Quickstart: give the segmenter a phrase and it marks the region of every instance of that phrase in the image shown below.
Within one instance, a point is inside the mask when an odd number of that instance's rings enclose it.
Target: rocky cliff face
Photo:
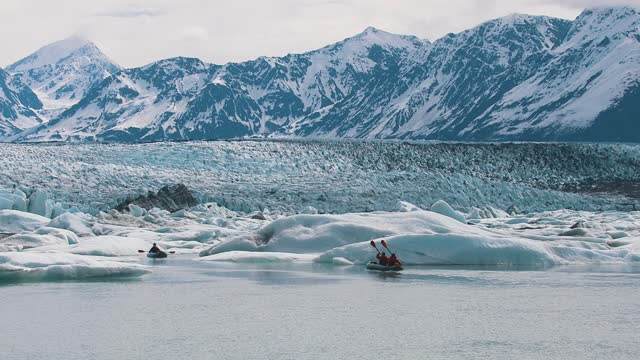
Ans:
[[[42,104],[38,98],[29,87],[0,68],[0,141],[5,140],[12,135],[42,123],[42,119],[35,112],[42,108]]]
[[[121,211],[128,210],[130,205],[135,205],[147,210],[157,208],[173,212],[191,207],[197,205],[197,201],[190,190],[183,184],[179,184],[171,186],[166,186],[160,189],[157,193],[151,192],[146,195],[141,195],[137,197],[129,199],[119,204],[115,208],[116,210]]]

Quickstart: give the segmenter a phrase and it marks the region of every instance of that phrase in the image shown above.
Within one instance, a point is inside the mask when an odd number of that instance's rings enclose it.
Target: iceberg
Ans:
[[[393,235],[421,232],[428,233],[448,233],[461,229],[467,233],[473,234],[477,233],[482,234],[484,231],[459,222],[449,217],[429,211],[420,210],[400,213],[386,212],[358,213],[337,215],[298,215],[280,218],[275,220],[258,230],[253,237],[239,236],[201,252],[201,256],[210,255],[230,251],[267,251],[298,253],[320,253],[341,246],[383,238]]]
[[[132,237],[108,236],[96,236],[92,237],[82,238],[77,244],[65,247],[51,247],[43,249],[37,249],[38,251],[53,250],[61,252],[66,252],[74,254],[83,255],[107,257],[130,256],[137,255],[138,250],[145,250],[151,248],[152,243],[144,240]]]
[[[333,215],[299,215],[280,218],[259,229],[251,236],[237,236],[202,251],[200,255],[210,259],[222,261],[239,261],[243,259],[253,262],[266,259],[274,260],[274,254],[279,259],[296,259],[300,261],[313,257],[314,262],[338,265],[347,264],[364,264],[373,259],[376,253],[369,243],[374,239],[381,251],[380,241],[385,240],[390,250],[396,252],[405,265],[493,265],[545,267],[583,263],[635,263],[640,257],[640,244],[627,237],[622,241],[611,239],[610,225],[593,225],[595,231],[590,237],[580,236],[584,232],[576,232],[570,237],[565,236],[568,226],[585,213],[566,211],[546,214],[539,218],[527,219],[526,224],[532,222],[536,227],[520,229],[522,222],[515,222],[509,217],[490,217],[481,219],[476,225],[465,224],[449,216],[425,210],[415,210],[407,212],[380,212]],[[618,220],[615,225],[629,230],[633,217]],[[607,222],[606,216],[601,221]]]
[[[13,233],[30,232],[44,226],[49,223],[50,219],[40,215],[14,210],[6,210],[0,210],[0,233]]]
[[[90,236],[94,235],[92,228],[95,219],[91,216],[87,214],[81,213],[65,213],[51,220],[48,224],[49,228],[50,227],[68,230],[80,236]]]
[[[202,261],[235,262],[236,263],[281,263],[304,262],[311,262],[318,256],[314,254],[300,254],[276,252],[258,252],[236,251],[229,251],[231,252],[220,253],[198,258],[195,260]]]
[[[56,253],[13,252],[11,253],[0,253],[0,282],[33,281],[78,280],[82,279],[138,277],[150,273],[148,269],[142,265],[109,260],[72,254]]]
[[[524,265],[549,266],[566,262],[551,251],[544,244],[520,239],[509,239],[484,237],[475,235],[443,234],[434,234],[430,235],[403,235],[391,237],[384,239],[391,250],[401,255],[402,262],[406,265]],[[358,264],[365,264],[372,259],[372,251],[368,243],[358,243],[330,250],[319,257],[314,261],[332,263],[336,257],[341,257]]]
[[[31,233],[16,234],[2,239],[0,239],[0,245],[4,246],[8,249],[20,250],[40,247],[44,246],[77,244],[78,238],[71,232],[64,230],[45,227],[42,227]]]
[[[464,216],[456,211],[446,202],[442,200],[439,200],[431,206],[431,211],[447,216],[460,222],[466,224],[466,220]]]

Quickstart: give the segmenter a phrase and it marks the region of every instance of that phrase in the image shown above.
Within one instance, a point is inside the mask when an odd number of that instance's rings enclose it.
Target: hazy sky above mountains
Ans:
[[[395,33],[416,35],[433,41],[449,32],[458,32],[490,19],[514,13],[545,15],[574,19],[584,7],[625,5],[640,6],[640,0],[396,0],[195,0],[55,0],[0,0],[0,37],[3,49],[0,53],[0,66],[5,66],[27,55],[42,46],[75,34],[83,36],[93,41],[116,62],[126,67],[139,66],[159,59],[177,56],[198,57],[205,61],[216,63],[247,60],[263,55],[276,56],[306,51],[318,48],[354,35],[371,26]]]

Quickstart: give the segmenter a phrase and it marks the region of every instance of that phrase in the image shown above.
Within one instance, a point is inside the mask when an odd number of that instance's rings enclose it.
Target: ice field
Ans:
[[[158,190],[161,186],[183,183],[198,193],[202,202],[213,201],[232,210],[247,212],[268,209],[273,212],[290,214],[303,212],[310,206],[321,212],[340,213],[395,209],[399,199],[426,208],[441,199],[462,211],[489,206],[504,210],[513,205],[524,212],[562,209],[589,210],[632,210],[635,201],[625,198],[591,196],[583,193],[603,185],[617,189],[616,184],[635,183],[640,176],[640,147],[634,145],[528,144],[427,144],[372,142],[291,142],[238,141],[233,142],[194,142],[182,143],[55,145],[3,144],[0,148],[0,187],[38,189],[47,192],[53,201],[90,213],[109,209],[124,197]],[[555,191],[569,188],[580,190],[582,194]]]
[[[640,212],[633,211],[637,202],[632,192],[591,192],[602,184],[625,183],[638,178],[638,146],[614,145],[508,144],[501,145],[285,142],[197,142],[189,143],[126,145],[2,145],[0,208],[0,279],[9,282],[104,277],[138,277],[151,271],[139,262],[138,249],[148,249],[153,242],[178,254],[190,254],[194,260],[212,262],[261,263],[318,263],[336,266],[362,266],[376,254],[368,242],[385,240],[406,265],[431,265],[535,266],[541,268],[580,264],[616,264],[634,267],[640,264]],[[182,182],[195,191],[201,205],[173,213],[158,209],[119,212],[111,209],[122,198]]]

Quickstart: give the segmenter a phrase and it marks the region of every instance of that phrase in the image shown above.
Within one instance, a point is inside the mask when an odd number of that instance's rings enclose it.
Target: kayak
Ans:
[[[147,257],[150,258],[158,259],[161,258],[165,258],[168,256],[167,253],[161,251],[159,252],[154,252],[156,253],[148,252],[147,253]]]
[[[369,270],[384,271],[382,272],[389,271],[400,271],[404,269],[401,265],[387,266],[381,265],[373,261],[372,261],[367,264],[366,268]]]

